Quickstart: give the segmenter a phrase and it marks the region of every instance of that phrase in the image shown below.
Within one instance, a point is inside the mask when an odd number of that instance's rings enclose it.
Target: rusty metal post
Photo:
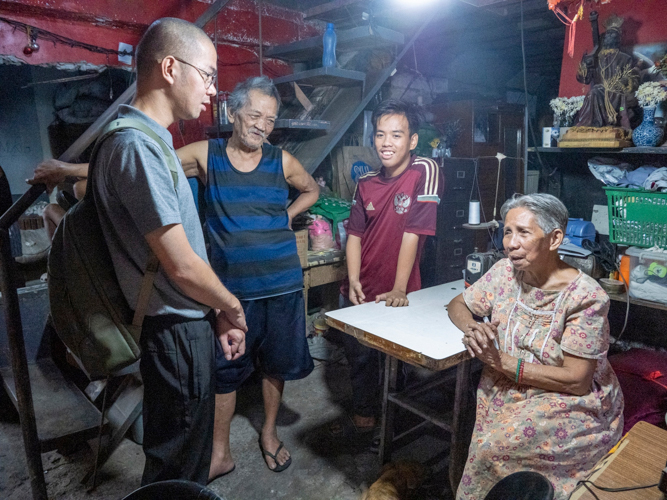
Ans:
[[[0,288],[3,300],[7,334],[11,353],[12,368],[14,375],[16,393],[22,433],[29,473],[32,495],[34,500],[48,500],[41,456],[41,447],[37,431],[23,332],[19,304],[18,294],[9,272],[12,259],[8,230],[3,227],[0,231]]]

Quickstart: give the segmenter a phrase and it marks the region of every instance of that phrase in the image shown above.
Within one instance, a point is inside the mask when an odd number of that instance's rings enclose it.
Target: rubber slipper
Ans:
[[[284,446],[283,442],[281,441],[279,446],[273,454],[269,452],[263,448],[260,439],[259,444],[260,448],[263,454],[273,459],[276,465],[276,467],[272,469],[267,465],[270,471],[277,472],[281,472],[288,468],[291,464],[292,460],[290,455],[287,461],[280,465],[277,460],[277,456],[281,450]]]
[[[377,428],[377,426],[359,427],[356,426],[351,416],[347,415],[341,417],[332,422],[328,427],[328,432],[332,437],[341,438],[350,438],[356,435],[365,435]]]
[[[370,453],[379,454],[381,438],[381,431],[380,427],[376,427],[373,433],[373,437],[369,448]]]
[[[223,473],[217,475],[210,479],[207,483],[207,485],[211,484],[213,482],[218,479],[231,473],[235,470],[235,464],[230,470]]]

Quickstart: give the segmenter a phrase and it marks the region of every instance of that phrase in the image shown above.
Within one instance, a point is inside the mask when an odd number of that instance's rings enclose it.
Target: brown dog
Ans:
[[[425,467],[416,462],[408,461],[398,461],[387,464],[383,467],[380,477],[377,481],[373,483],[367,491],[363,493],[360,500],[405,500],[409,499],[413,492],[421,485],[425,478],[426,474]]]

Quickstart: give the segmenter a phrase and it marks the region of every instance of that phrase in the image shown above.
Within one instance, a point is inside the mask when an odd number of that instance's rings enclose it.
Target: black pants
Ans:
[[[350,367],[350,376],[352,391],[353,414],[363,417],[373,417],[379,415],[380,399],[380,391],[382,379],[380,371],[380,352],[358,342],[356,338],[347,334],[343,334],[338,337],[343,345],[348,363]],[[340,307],[349,307],[353,305],[350,300],[340,295]]]
[[[143,411],[145,467],[142,479],[142,485],[164,480],[177,479],[189,480],[205,485],[208,479],[212,446],[215,408],[214,373],[215,362],[213,313],[197,321],[174,315],[146,317],[143,324],[141,340],[142,354],[140,369],[144,385]]]

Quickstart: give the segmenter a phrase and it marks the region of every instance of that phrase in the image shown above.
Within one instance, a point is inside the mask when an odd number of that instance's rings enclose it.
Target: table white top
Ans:
[[[465,349],[461,341],[463,334],[450,320],[445,306],[465,289],[463,279],[448,283],[420,290],[409,294],[409,307],[386,307],[384,302],[376,303],[367,303],[326,313],[326,316],[339,321],[349,326],[386,340],[433,359],[440,360],[462,353]]]

